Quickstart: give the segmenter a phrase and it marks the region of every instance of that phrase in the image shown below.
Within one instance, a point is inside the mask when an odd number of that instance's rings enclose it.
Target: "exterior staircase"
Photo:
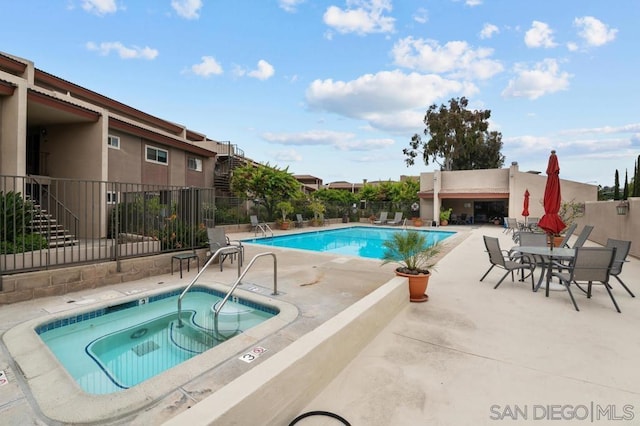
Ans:
[[[38,233],[47,239],[49,248],[56,248],[76,245],[79,242],[74,234],[73,235],[50,214],[46,210],[42,209],[40,205],[31,200],[33,204],[32,217],[30,228],[33,233]]]

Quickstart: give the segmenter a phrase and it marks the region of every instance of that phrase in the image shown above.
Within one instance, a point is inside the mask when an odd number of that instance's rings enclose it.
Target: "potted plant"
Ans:
[[[281,218],[277,220],[280,229],[285,230],[289,229],[290,222],[286,215],[293,213],[294,209],[291,203],[287,201],[281,201],[276,205],[276,209],[280,211],[282,216]]]
[[[441,209],[440,214],[440,226],[444,226],[448,225],[448,220],[449,222],[450,218],[453,208],[448,208],[450,209]]]
[[[412,215],[412,219],[413,225],[417,227],[423,226],[423,221],[420,216],[419,211],[419,204],[415,201],[411,206]]]
[[[318,226],[322,225],[322,224],[320,220],[319,215],[324,213],[325,211],[325,207],[321,200],[314,200],[310,202],[309,207],[312,212],[314,216],[314,217],[311,221],[311,225],[314,226]]]
[[[384,250],[381,264],[394,263],[401,265],[395,269],[396,275],[408,278],[410,299],[411,302],[424,302],[428,300],[426,292],[430,275],[429,269],[433,269],[435,265],[433,259],[440,251],[439,242],[430,246],[425,233],[413,230],[406,230],[408,231],[394,233],[391,239],[384,241],[383,246]]]

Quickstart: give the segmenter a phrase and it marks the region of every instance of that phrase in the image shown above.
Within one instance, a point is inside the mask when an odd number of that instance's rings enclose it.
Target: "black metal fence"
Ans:
[[[93,263],[207,246],[206,227],[214,222],[216,200],[213,188],[192,188],[39,177],[0,176],[0,273],[11,273],[44,269],[79,263]]]
[[[277,212],[272,212],[270,217],[263,205],[245,199],[230,197],[215,197],[214,188],[193,188],[83,180],[63,179],[35,176],[0,176],[0,274],[38,270],[83,263],[94,263],[204,247],[208,244],[206,228],[214,226],[250,224],[249,216],[255,214],[263,221],[277,220]],[[324,215],[327,219],[340,218],[344,221],[359,222],[360,218],[377,217],[381,211],[388,211],[392,218],[395,211],[403,211],[406,218],[412,217],[410,206],[397,205],[387,202],[361,202],[349,205],[326,203]],[[295,202],[295,213],[300,213],[306,220],[315,217],[305,201]]]

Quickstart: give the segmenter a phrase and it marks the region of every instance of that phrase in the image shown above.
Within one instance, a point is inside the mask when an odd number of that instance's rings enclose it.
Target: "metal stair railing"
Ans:
[[[198,279],[213,262],[215,259],[219,258],[220,254],[233,253],[239,253],[240,249],[236,246],[228,247],[220,247],[209,259],[198,273],[187,286],[183,291],[178,298],[177,304],[178,316],[178,328],[183,326],[181,315],[182,307],[182,300],[186,294],[195,283]],[[239,280],[241,275],[241,268],[240,261],[238,261],[237,265],[238,274]]]
[[[273,257],[274,266],[273,285],[273,291],[272,295],[278,295],[277,286],[277,259],[275,254],[271,252],[266,252],[264,253],[260,253],[254,256],[244,271],[236,280],[229,290],[226,295],[216,308],[214,314],[214,329],[216,336],[219,336],[220,334],[218,330],[218,320],[220,312],[239,284],[241,284],[241,281],[254,263],[259,257],[267,256],[269,255]]]

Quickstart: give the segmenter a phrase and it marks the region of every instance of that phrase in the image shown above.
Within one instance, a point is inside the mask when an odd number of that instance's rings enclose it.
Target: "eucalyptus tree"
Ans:
[[[422,133],[429,139],[425,140],[418,134],[414,134],[409,144],[409,148],[404,148],[405,162],[408,166],[414,165],[416,159],[420,154],[425,165],[431,162],[438,164],[442,170],[464,170],[498,168],[503,166],[505,158],[501,153],[502,145],[502,133],[488,130],[489,126],[488,120],[491,116],[491,110],[467,110],[468,100],[463,97],[450,99],[448,106],[434,104],[429,107],[423,120],[426,127]]]

